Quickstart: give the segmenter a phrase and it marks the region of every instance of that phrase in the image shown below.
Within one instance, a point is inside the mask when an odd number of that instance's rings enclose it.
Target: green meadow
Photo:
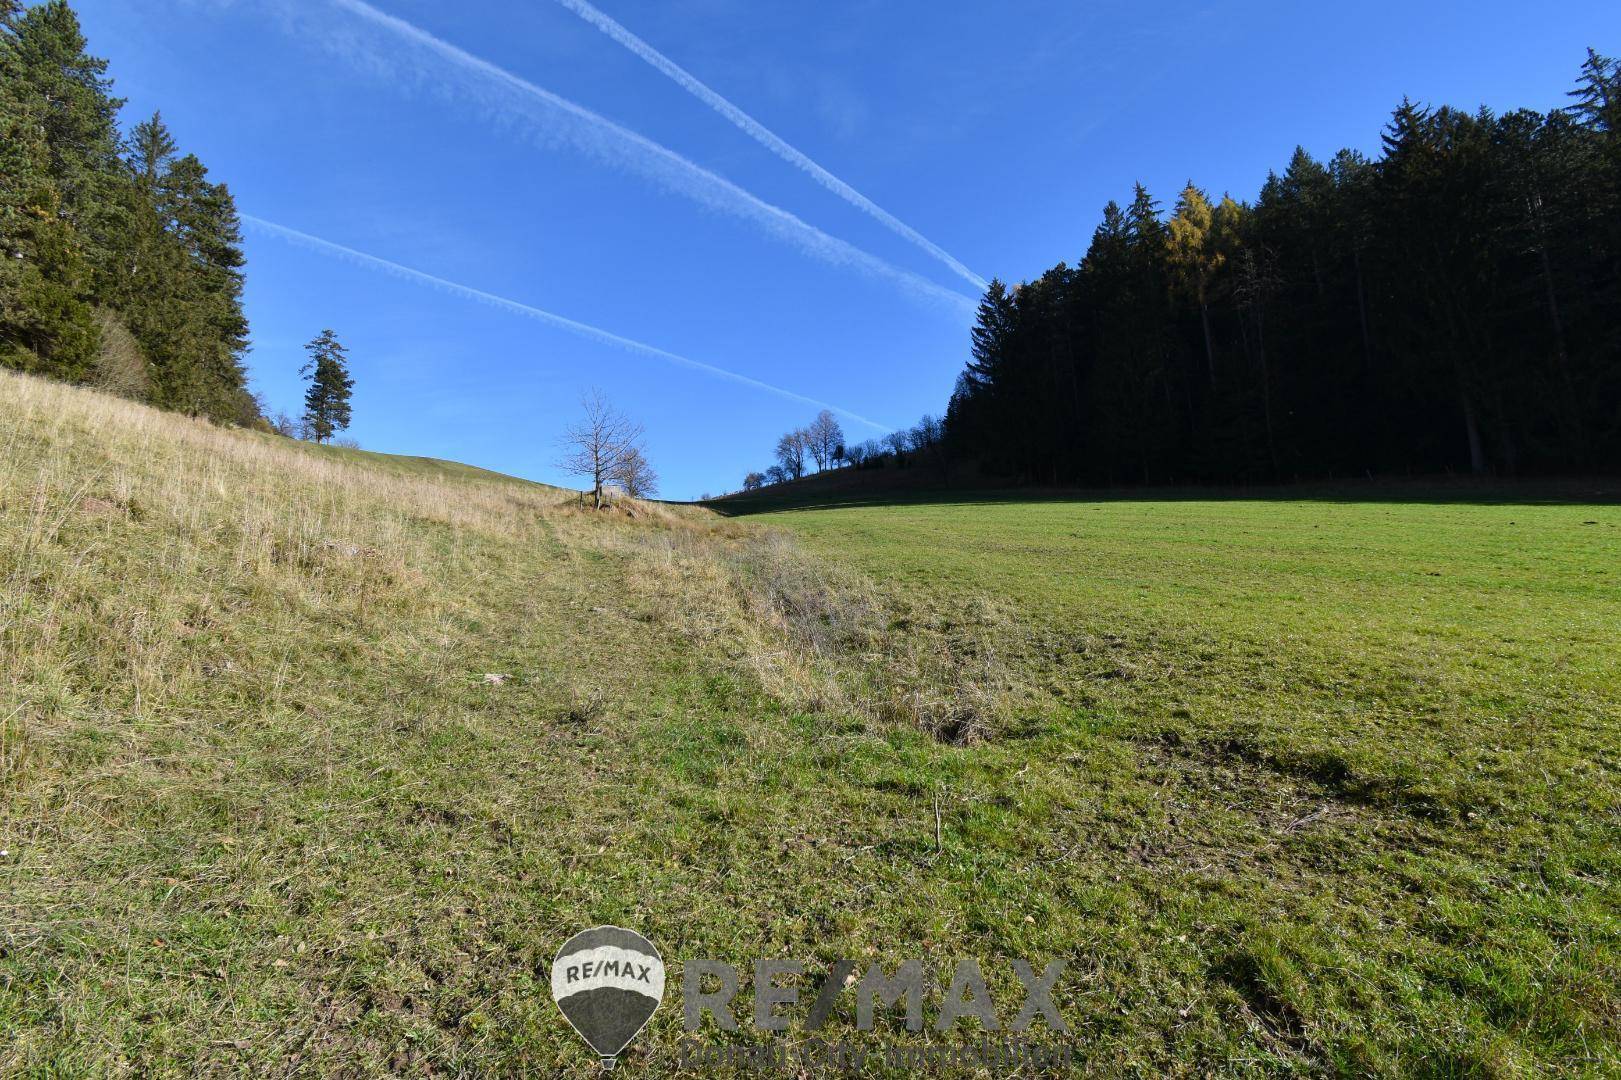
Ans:
[[[975,780],[986,848],[1028,852],[1024,874],[1042,882],[1043,925],[1066,924],[1076,971],[1091,973],[1098,995],[1085,995],[1099,1045],[1170,1061],[1330,1071],[1483,1074],[1618,1068],[1616,829],[1621,822],[1621,517],[1604,485],[1430,491],[1413,486],[1349,488],[1312,497],[913,495],[896,502],[825,498],[805,509],[759,500],[753,521],[790,530],[821,556],[847,562],[930,613],[951,613],[988,597],[1013,615],[995,643],[1003,665],[1034,692],[1033,718],[962,756],[1005,770]]]
[[[709,957],[745,969],[738,1034],[705,1026],[704,1041],[751,1043],[749,968],[757,957],[798,959],[808,969],[786,1041],[799,1041],[819,979],[841,958],[888,964],[919,956],[936,984],[960,957],[981,958],[1004,1020],[1022,1000],[1008,961],[1066,961],[1055,995],[1070,1041],[1085,1072],[1107,1075],[1614,1075],[1621,1066],[1621,508],[1603,487],[1361,488],[1293,494],[876,495],[583,511],[571,494],[445,463],[310,447],[170,416],[111,398],[5,374],[0,398],[0,1073],[11,1075],[598,1075],[599,1067],[550,1002],[548,965],[567,936],[602,922],[637,928],[662,949],[672,977],[663,1008],[619,1063],[628,1076],[679,1074],[681,961]],[[978,1029],[908,1034],[896,1012],[862,1035],[847,993],[820,1037],[919,1046],[977,1039]]]

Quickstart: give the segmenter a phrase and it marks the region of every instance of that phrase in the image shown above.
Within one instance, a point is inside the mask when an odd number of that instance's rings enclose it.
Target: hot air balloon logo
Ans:
[[[577,933],[563,944],[551,968],[552,993],[566,1019],[602,1060],[603,1069],[613,1069],[617,1057],[648,1022],[662,1000],[666,973],[659,950],[647,939],[636,932],[613,926],[600,926]]]

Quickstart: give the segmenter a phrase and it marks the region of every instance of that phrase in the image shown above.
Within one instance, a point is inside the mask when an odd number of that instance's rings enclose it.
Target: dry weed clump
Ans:
[[[950,615],[911,612],[869,578],[819,559],[784,532],[761,530],[685,508],[673,509],[634,533],[601,531],[597,541],[625,557],[628,588],[646,606],[648,618],[720,651],[759,682],[767,692],[793,707],[814,711],[841,711],[877,721],[902,724],[954,745],[967,745],[994,735],[1017,706],[1016,688],[998,649],[1000,638],[1013,632],[1012,620],[985,600]]]

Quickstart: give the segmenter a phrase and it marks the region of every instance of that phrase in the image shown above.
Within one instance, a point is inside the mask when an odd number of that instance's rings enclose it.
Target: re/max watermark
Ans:
[[[932,1018],[934,1030],[945,1033],[961,1020],[975,1021],[982,1030],[1023,1032],[1039,1017],[1052,1032],[1063,1033],[1068,1029],[1052,994],[1065,965],[1062,960],[1051,961],[1039,975],[1028,961],[1012,960],[1011,968],[1023,992],[1019,1007],[1006,1022],[993,1000],[978,960],[964,959],[958,962]],[[861,974],[856,960],[840,960],[832,966],[809,1002],[803,1025],[808,1032],[822,1029],[848,995],[854,997],[857,1030],[871,1031],[877,1011],[904,1009],[906,1030],[916,1032],[924,1029],[926,986],[924,963],[918,959],[907,959],[888,971],[882,962],[870,963]],[[739,1026],[736,1003],[740,987],[739,971],[734,965],[697,958],[684,964],[682,987],[683,1024],[688,1033],[700,1030],[706,1014],[723,1031],[736,1031]],[[791,960],[757,960],[753,967],[752,1006],[748,1016],[756,1030],[787,1031],[792,1022],[791,1010],[803,1003],[798,979],[806,973],[803,963]]]
[[[839,960],[814,985],[803,962],[764,958],[753,963],[747,1008],[740,999],[743,978],[737,965],[709,959],[693,959],[682,964],[682,1022],[689,1036],[704,1029],[705,1018],[722,1032],[738,1032],[744,1023],[761,1032],[820,1031],[834,1018],[853,1019],[858,1032],[872,1032],[881,1013],[891,1031],[899,1022],[913,1035],[928,1027],[944,1035],[965,1022],[979,1029],[971,1041],[896,1041],[883,1046],[813,1037],[801,1041],[775,1040],[748,1045],[740,1040],[685,1040],[677,1047],[682,1068],[786,1069],[858,1072],[869,1066],[905,1069],[990,1069],[1000,1072],[1025,1066],[1044,1069],[1071,1064],[1074,1048],[1058,1040],[1040,1043],[1022,1036],[1038,1019],[1053,1036],[1069,1030],[1053,996],[1065,962],[1052,960],[1040,972],[1027,960],[1008,961],[1014,980],[1000,979],[1002,1007],[994,1000],[978,960],[960,959],[951,970],[949,982],[929,983],[921,958],[892,963]],[[602,924],[576,933],[561,946],[551,966],[551,990],[561,1012],[608,1069],[646,1025],[664,998],[667,971],[658,947],[641,933],[621,927]],[[1007,985],[1016,982],[1020,992],[1016,1009]]]

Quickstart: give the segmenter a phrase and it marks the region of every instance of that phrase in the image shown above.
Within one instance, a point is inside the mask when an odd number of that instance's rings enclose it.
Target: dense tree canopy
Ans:
[[[0,256],[0,364],[127,393],[161,406],[234,423],[257,419],[257,410],[245,387],[246,324],[241,302],[243,260],[236,209],[227,187],[212,182],[198,158],[182,154],[158,115],[122,135],[117,122],[123,102],[112,96],[106,61],[90,56],[76,16],[65,0],[50,0],[25,8],[13,0],[0,0]]]
[[[1024,480],[1116,483],[1256,480],[1414,471],[1569,472],[1621,468],[1621,67],[1591,52],[1568,110],[1498,114],[1402,104],[1391,117],[1377,161],[1344,150],[1325,164],[1299,149],[1282,174],[1271,175],[1253,204],[1212,198],[1190,182],[1167,221],[1140,185],[1127,208],[1110,203],[1079,266],[1060,265],[1015,289],[993,281],[979,308],[969,361],[947,411],[947,438],[955,451]]]

